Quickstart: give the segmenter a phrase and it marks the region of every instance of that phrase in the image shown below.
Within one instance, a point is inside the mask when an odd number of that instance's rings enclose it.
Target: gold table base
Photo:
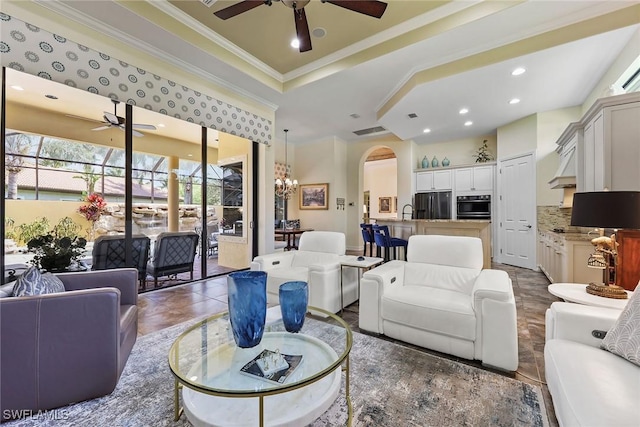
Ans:
[[[591,283],[586,287],[586,292],[590,294],[602,297],[617,299],[627,299],[628,296],[624,288],[616,285],[607,285]]]

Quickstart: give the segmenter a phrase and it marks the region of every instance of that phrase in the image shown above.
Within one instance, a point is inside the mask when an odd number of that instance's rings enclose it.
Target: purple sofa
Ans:
[[[137,303],[137,270],[132,268],[59,274],[67,292],[36,296],[0,298],[0,408],[3,421],[20,415],[20,409],[27,415],[31,411],[45,410],[109,394],[114,390],[137,337],[138,312]]]

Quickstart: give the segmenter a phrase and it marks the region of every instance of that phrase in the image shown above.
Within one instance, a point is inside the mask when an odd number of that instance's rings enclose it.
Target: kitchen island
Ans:
[[[387,225],[392,236],[408,240],[409,236],[414,235],[442,235],[478,237],[482,240],[483,252],[483,268],[491,268],[491,220],[459,220],[441,219],[437,220],[419,219],[404,220],[391,218],[372,218],[372,222],[381,225]]]

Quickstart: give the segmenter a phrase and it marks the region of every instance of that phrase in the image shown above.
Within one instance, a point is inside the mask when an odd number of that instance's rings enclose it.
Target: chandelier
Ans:
[[[282,178],[278,177],[275,181],[275,192],[276,196],[284,198],[285,200],[289,200],[296,191],[297,189],[298,183],[296,179],[292,180],[288,173],[287,152],[287,148],[288,142],[287,137],[288,133],[288,129],[284,129],[285,135],[285,172]]]

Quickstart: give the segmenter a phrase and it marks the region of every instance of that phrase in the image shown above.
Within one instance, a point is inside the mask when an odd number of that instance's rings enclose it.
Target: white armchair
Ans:
[[[309,305],[321,308],[334,313],[338,312],[341,308],[340,287],[341,274],[340,259],[345,255],[346,247],[345,235],[339,232],[317,231],[310,231],[302,234],[299,243],[299,250],[275,253],[257,256],[251,264],[251,270],[267,271],[267,303],[279,304],[279,286],[288,281],[304,281],[308,283],[309,289]],[[357,301],[358,295],[356,269],[347,268],[342,272],[343,288],[343,297],[345,306]]]
[[[363,330],[381,334],[426,348],[468,359],[480,360],[486,365],[509,371],[517,370],[518,363],[517,322],[516,309],[511,280],[505,271],[483,269],[483,252],[481,239],[472,237],[428,235],[414,235],[409,238],[407,261],[395,260],[366,272],[361,280],[359,326]]]
[[[603,336],[613,327],[622,312],[616,309],[589,306],[563,302],[554,302],[546,313],[546,341],[544,351],[545,375],[549,391],[551,395],[556,416],[560,426],[640,426],[640,366],[633,363],[617,355],[600,348]]]

